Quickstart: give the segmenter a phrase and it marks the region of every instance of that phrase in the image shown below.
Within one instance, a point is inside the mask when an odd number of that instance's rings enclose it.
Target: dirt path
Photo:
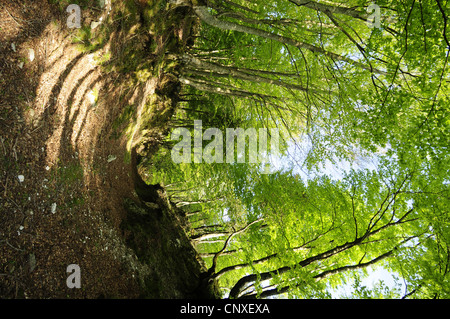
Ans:
[[[123,242],[120,224],[126,213],[122,203],[124,197],[135,198],[129,173],[125,139],[115,137],[112,122],[122,111],[124,104],[117,101],[124,79],[119,76],[103,75],[94,55],[80,52],[73,42],[73,32],[65,27],[63,14],[43,1],[1,1],[0,9],[0,258],[0,298],[95,298],[104,297],[133,298],[139,295],[138,272],[145,273],[148,269],[136,262],[136,256]],[[82,289],[68,289],[66,267],[71,264],[79,264],[82,274]],[[101,13],[93,10],[88,16]]]
[[[0,298],[169,298],[216,297],[211,285],[199,285],[205,268],[186,234],[189,226],[184,215],[162,193],[150,210],[137,197],[132,180],[129,159],[130,143],[145,142],[145,154],[151,154],[162,140],[175,108],[179,83],[171,72],[177,64],[164,59],[166,53],[183,50],[193,29],[192,15],[183,8],[165,7],[166,1],[115,1],[112,9],[108,0],[103,7],[94,7],[99,1],[84,1],[82,29],[67,29],[64,1],[12,1],[0,0]],[[69,288],[66,282],[68,265],[77,264],[81,271],[81,288]],[[95,30],[90,26],[93,21],[97,24]]]

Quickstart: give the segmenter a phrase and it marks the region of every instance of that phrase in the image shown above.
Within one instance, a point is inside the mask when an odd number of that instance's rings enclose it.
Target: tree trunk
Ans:
[[[291,266],[285,266],[272,271],[268,271],[257,274],[251,274],[240,278],[230,291],[230,298],[238,298],[244,287],[248,284],[257,280],[264,281],[273,278],[273,274],[283,274],[296,267],[305,267],[317,261],[323,260],[338,254],[351,248],[359,245],[364,242],[368,238],[376,234],[387,228],[414,220],[414,219],[407,220],[406,218],[415,210],[412,208],[396,221],[392,223],[392,220],[376,229],[373,229],[379,220],[379,219],[374,223],[369,225],[363,235],[354,239],[354,240],[335,247],[313,256],[307,258]],[[379,211],[374,217],[381,212]]]
[[[369,16],[366,12],[357,10],[353,8],[335,6],[308,0],[288,0],[292,3],[298,6],[303,6],[317,11],[326,12],[330,12],[334,14],[340,14],[345,15],[365,21],[367,20]]]
[[[195,242],[205,241],[205,240],[218,237],[224,236],[228,234],[228,232],[213,232],[215,233],[210,233],[199,235],[197,235],[191,236],[191,240],[192,240]]]
[[[280,80],[276,80],[268,78],[255,74],[249,74],[239,69],[226,67],[215,63],[209,63],[187,54],[182,55],[182,60],[189,65],[195,68],[199,68],[205,70],[214,72],[218,74],[223,74],[230,77],[247,81],[258,83],[265,83],[282,87],[289,89],[302,91],[307,92],[309,91],[317,93],[318,90],[311,89],[303,87],[299,85],[292,84],[284,82]]]
[[[372,69],[364,64],[354,60],[323,49],[319,47],[293,39],[263,30],[250,27],[227,21],[220,20],[210,14],[206,6],[194,6],[193,9],[199,18],[206,23],[214,27],[224,30],[234,31],[246,33],[282,43],[296,47],[300,49],[305,49],[317,54],[322,54],[338,61],[343,61],[360,68],[379,74],[385,74],[385,72],[376,69]]]

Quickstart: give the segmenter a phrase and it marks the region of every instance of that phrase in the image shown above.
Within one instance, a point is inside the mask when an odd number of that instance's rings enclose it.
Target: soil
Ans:
[[[130,34],[117,30],[112,31],[109,42],[94,53],[81,51],[74,41],[77,30],[66,27],[67,14],[51,1],[0,1],[0,298],[130,298],[147,297],[184,298],[202,270],[196,254],[185,234],[182,216],[171,212],[170,203],[161,198],[158,209],[164,217],[147,216],[134,190],[129,161],[128,137],[120,132],[115,122],[129,105],[144,104],[145,97],[142,92],[153,94],[161,82],[153,78],[139,85],[131,86],[131,76],[128,72],[106,71],[98,64],[98,57],[108,51],[114,60],[124,52],[123,44],[130,39]],[[81,270],[81,288],[69,288],[66,283],[68,277],[67,266],[77,263]],[[106,10],[88,6],[83,9],[83,25],[87,25],[105,15]],[[141,211],[133,215],[127,207],[131,205]],[[179,254],[179,258],[163,258],[166,253]],[[137,226],[146,233],[141,237],[134,231]],[[142,253],[143,249],[150,249],[152,254]],[[173,275],[180,268],[179,275]]]

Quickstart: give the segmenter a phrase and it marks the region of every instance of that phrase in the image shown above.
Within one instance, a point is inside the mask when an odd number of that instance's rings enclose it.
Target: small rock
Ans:
[[[47,166],[44,168],[48,171],[51,169],[49,168],[51,167]]]
[[[11,43],[11,49],[14,51],[12,52],[16,52],[16,47],[15,43]]]
[[[57,204],[55,203],[54,202],[51,206],[51,213],[54,214],[56,213]]]
[[[92,104],[90,105],[95,105],[96,101],[96,95],[94,91],[92,90],[88,93],[88,98],[90,103]]]
[[[18,66],[19,66],[20,69],[22,69],[24,65],[24,62],[20,62]]]
[[[114,155],[109,155],[107,161],[109,163],[117,159],[118,158]]]
[[[95,55],[93,54],[89,54],[87,57],[89,63],[94,64],[95,64]]]
[[[28,48],[28,58],[31,63],[35,58],[35,54],[34,50],[30,48],[29,50]]]
[[[92,23],[91,21],[91,29],[94,29],[98,27],[101,23],[102,22],[97,22],[93,21]]]
[[[28,259],[29,265],[29,271],[30,273],[33,272],[36,266],[36,258],[34,254],[29,254],[29,261]]]
[[[24,182],[24,176],[22,175],[18,175],[18,178],[19,182],[22,182],[20,183]]]

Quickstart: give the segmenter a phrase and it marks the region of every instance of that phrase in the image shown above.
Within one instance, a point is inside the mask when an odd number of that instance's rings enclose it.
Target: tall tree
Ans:
[[[207,226],[222,224],[227,230],[222,239],[212,241],[199,248],[209,263],[209,276],[228,288],[230,298],[266,297],[286,293],[304,297],[327,297],[327,286],[337,286],[344,275],[378,264],[398,273],[409,285],[404,297],[448,297],[449,243],[448,191],[450,167],[448,145],[450,141],[449,86],[448,60],[450,51],[447,2],[433,0],[379,1],[381,28],[372,28],[368,23],[368,1],[351,1],[344,4],[337,1],[199,1],[185,2],[203,23],[194,49],[177,56],[184,66],[179,77],[187,92],[209,98],[217,108],[232,110],[233,118],[246,127],[279,127],[290,141],[309,139],[308,168],[316,169],[327,161],[343,159],[353,162],[357,153],[380,162],[375,171],[352,171],[341,181],[337,182],[323,175],[304,182],[292,171],[262,176],[258,168],[247,165],[196,167],[181,185],[195,175],[194,190],[183,195],[222,193],[220,208],[204,203],[203,208],[209,212]],[[188,104],[193,117],[212,114],[205,103]],[[225,181],[227,192],[212,186],[213,182]],[[222,173],[218,175],[210,174],[216,169]]]

